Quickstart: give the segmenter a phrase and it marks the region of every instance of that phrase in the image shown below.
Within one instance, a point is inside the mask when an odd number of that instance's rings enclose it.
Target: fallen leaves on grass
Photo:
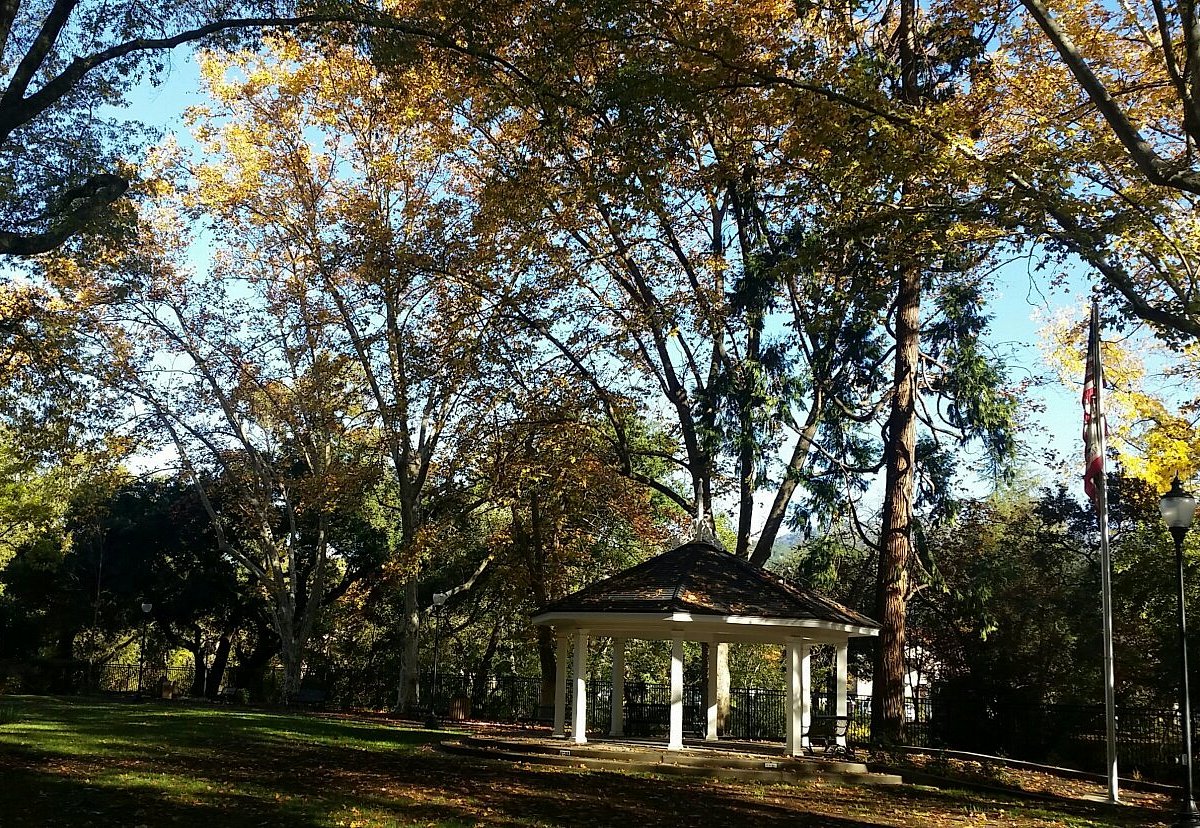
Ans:
[[[955,780],[1072,800],[1102,802],[1107,800],[1107,785],[1098,782],[981,760],[970,760],[933,754],[908,753],[886,757],[886,764],[899,768],[910,767],[951,781]],[[1164,792],[1132,789],[1127,786],[1120,791],[1121,802],[1139,807],[1169,809],[1173,806],[1173,796]]]

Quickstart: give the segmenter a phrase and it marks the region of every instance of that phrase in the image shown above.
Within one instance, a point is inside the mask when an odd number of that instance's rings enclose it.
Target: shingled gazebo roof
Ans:
[[[732,641],[779,641],[781,635],[827,640],[878,634],[879,623],[810,590],[803,589],[739,557],[704,542],[691,542],[659,555],[543,607],[532,623],[587,629],[594,632],[645,638],[670,637],[686,630],[708,638]]]

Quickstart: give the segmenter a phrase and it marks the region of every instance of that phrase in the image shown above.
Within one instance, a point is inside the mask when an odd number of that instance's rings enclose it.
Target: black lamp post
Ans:
[[[145,656],[147,625],[150,613],[153,607],[152,603],[148,602],[142,602],[141,607],[143,612],[139,651],[139,666],[137,688],[135,699],[141,700],[143,688],[143,677],[145,661]]]
[[[438,673],[440,646],[441,615],[445,604],[449,596],[449,593],[435,593],[432,598],[433,605],[431,610],[435,621],[435,632],[430,704],[429,716],[426,721],[426,726],[432,728],[440,727],[440,721],[437,711]]]
[[[1200,828],[1200,812],[1197,808],[1193,788],[1191,719],[1186,638],[1186,620],[1183,557],[1183,540],[1192,522],[1197,504],[1194,496],[1183,490],[1177,474],[1171,488],[1160,500],[1160,511],[1174,539],[1176,555],[1178,586],[1178,622],[1181,664],[1181,676],[1180,693],[1183,743],[1183,760],[1185,775],[1183,796],[1178,817],[1174,825],[1180,828]]]

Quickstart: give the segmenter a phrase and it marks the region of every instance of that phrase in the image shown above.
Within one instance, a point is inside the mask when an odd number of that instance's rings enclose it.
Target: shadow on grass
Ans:
[[[305,828],[322,824],[309,819],[305,814],[265,813],[261,802],[251,797],[232,795],[191,803],[169,799],[141,786],[124,788],[117,786],[50,772],[45,768],[15,768],[0,762],[3,773],[5,791],[0,793],[0,824],[14,826],[126,826],[174,824],[178,825],[244,826],[287,824]]]
[[[441,734],[392,726],[262,711],[66,699],[17,699],[19,720],[0,729],[0,824],[17,826],[272,825],[301,827],[338,825],[575,825],[652,827],[703,824],[845,828],[904,823],[904,813],[932,812],[965,818],[973,812],[1038,808],[1057,821],[1086,819],[1098,825],[1131,826],[1166,822],[1161,812],[1077,802],[1043,806],[958,792],[910,788],[884,790],[820,785],[793,787],[734,786],[691,780],[532,767],[447,756],[429,747]]]
[[[670,826],[702,824],[846,828],[865,828],[876,823],[803,813],[781,805],[744,799],[740,796],[653,779],[498,768],[499,773],[463,774],[437,760],[423,768],[389,769],[378,780],[340,774],[310,779],[304,785],[275,780],[282,801],[242,794],[211,794],[190,803],[148,786],[127,787],[48,772],[49,768],[13,768],[0,761],[7,790],[20,796],[0,795],[0,809],[6,826],[126,826],[149,825],[208,826],[288,826],[304,828],[342,824],[517,826],[583,824],[591,826]],[[419,799],[404,792],[413,786]],[[375,786],[385,775],[386,785]]]

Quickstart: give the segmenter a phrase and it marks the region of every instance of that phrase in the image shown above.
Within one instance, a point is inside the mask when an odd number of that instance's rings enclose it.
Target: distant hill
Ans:
[[[778,535],[772,547],[771,555],[766,564],[766,568],[772,568],[772,564],[793,550],[795,546],[802,542],[804,539],[802,534],[798,532],[790,532]]]

